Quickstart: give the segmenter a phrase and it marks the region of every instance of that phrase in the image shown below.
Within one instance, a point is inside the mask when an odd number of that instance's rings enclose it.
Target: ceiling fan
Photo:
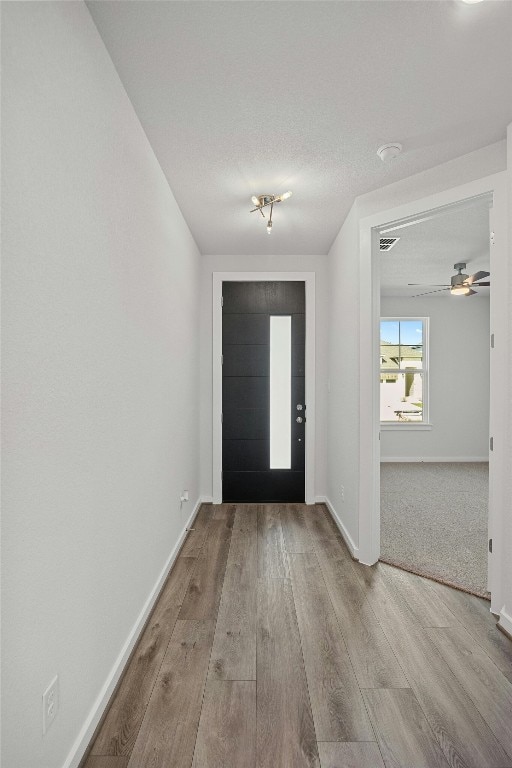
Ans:
[[[490,286],[490,282],[480,282],[485,278],[489,277],[491,273],[484,271],[479,271],[471,276],[464,274],[462,270],[466,269],[466,263],[461,262],[454,264],[454,268],[459,272],[451,278],[451,283],[448,285],[444,284],[436,290],[418,294],[414,297],[422,296],[443,291],[450,290],[452,295],[459,295],[470,296],[477,293],[472,287],[479,287]],[[418,285],[423,285],[427,286],[429,284],[407,284],[411,286]]]

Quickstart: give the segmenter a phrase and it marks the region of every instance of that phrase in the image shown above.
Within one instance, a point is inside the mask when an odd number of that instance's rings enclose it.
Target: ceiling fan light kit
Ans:
[[[289,190],[279,195],[275,195],[263,194],[258,196],[254,195],[250,198],[255,206],[250,212],[259,211],[264,219],[265,215],[262,209],[270,205],[270,214],[267,223],[267,233],[271,235],[273,224],[272,218],[273,214],[273,208],[274,204],[284,201],[292,196],[292,192]]]
[[[454,268],[458,270],[458,274],[451,277],[451,286],[450,290],[452,295],[468,295],[471,289],[467,283],[469,275],[462,273],[462,270],[466,268],[466,263],[454,263]]]
[[[452,295],[467,295],[469,294],[471,289],[467,285],[461,284],[460,285],[456,285],[452,286],[450,290]]]

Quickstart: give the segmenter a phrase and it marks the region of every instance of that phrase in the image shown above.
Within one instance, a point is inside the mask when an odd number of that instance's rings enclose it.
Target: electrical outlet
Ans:
[[[181,495],[180,500],[182,502],[188,502],[189,500],[189,492],[188,490],[184,490]]]
[[[340,488],[341,497],[341,501],[344,501],[344,497],[345,489],[343,485],[341,485]]]
[[[43,706],[43,735],[44,735],[57,715],[59,707],[59,695],[58,676],[55,676],[42,696]]]

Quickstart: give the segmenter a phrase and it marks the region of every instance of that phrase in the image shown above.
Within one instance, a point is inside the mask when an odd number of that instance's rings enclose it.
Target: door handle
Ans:
[[[299,415],[296,419],[296,422],[300,424],[301,423],[303,422],[303,418],[300,416]]]

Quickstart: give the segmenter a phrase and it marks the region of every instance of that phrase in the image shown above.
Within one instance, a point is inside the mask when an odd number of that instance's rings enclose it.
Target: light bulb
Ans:
[[[470,287],[466,285],[462,284],[454,286],[451,289],[451,294],[454,295],[467,295],[470,291]]]
[[[292,191],[288,191],[279,196],[281,200],[281,201],[290,198],[292,195]]]
[[[272,221],[270,220],[268,220],[267,227],[267,233],[270,235],[272,232]]]
[[[257,196],[253,195],[251,198],[252,201],[255,206],[259,206],[260,204],[259,198]]]

